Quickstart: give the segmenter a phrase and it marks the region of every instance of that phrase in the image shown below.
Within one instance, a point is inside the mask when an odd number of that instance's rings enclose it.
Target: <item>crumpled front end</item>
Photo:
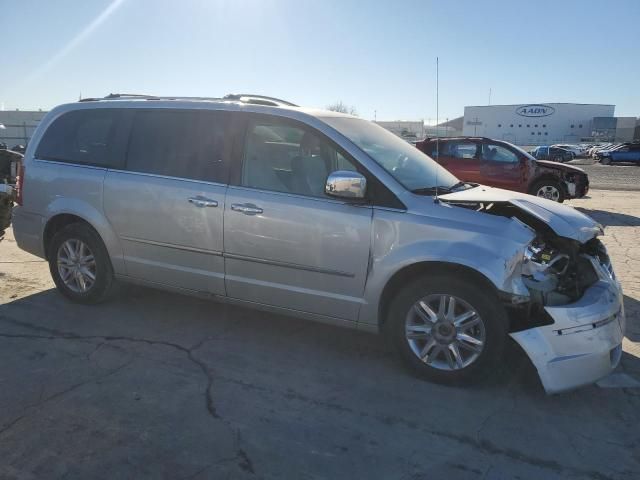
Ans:
[[[608,375],[618,365],[622,351],[622,340],[624,335],[625,319],[621,289],[614,279],[607,280],[601,279],[589,288],[578,301],[565,305],[544,307],[545,311],[554,323],[517,332],[510,334],[527,353],[537,370],[542,383],[547,393],[556,393],[590,384]]]
[[[625,322],[622,289],[615,277],[606,248],[598,238],[603,228],[590,218],[570,207],[529,196],[483,187],[443,196],[441,200],[456,206],[492,215],[507,217],[526,224],[535,236],[526,247],[522,256],[505,265],[505,287],[500,289],[511,320],[511,335],[523,348],[537,369],[545,390],[550,394],[592,383],[609,374],[617,365],[621,356]]]
[[[585,244],[568,246],[559,249],[553,244],[531,244],[522,267],[523,279],[531,294],[532,308],[538,314],[533,316],[541,325],[510,333],[526,352],[537,369],[546,393],[556,393],[592,383],[606,376],[618,365],[621,355],[625,324],[622,288],[616,279],[604,246],[596,237]]]

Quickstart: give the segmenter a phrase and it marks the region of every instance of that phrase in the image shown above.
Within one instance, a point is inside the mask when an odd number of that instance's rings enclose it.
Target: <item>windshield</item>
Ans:
[[[322,120],[348,138],[365,152],[407,189],[412,191],[433,189],[437,186],[447,190],[460,183],[457,178],[415,147],[395,135],[382,127],[366,120],[346,117],[323,117]]]
[[[531,160],[536,161],[535,157],[533,157],[530,153],[515,145],[511,144],[509,144],[512,148],[516,150],[520,153],[526,157]],[[546,147],[538,147],[533,151],[540,151],[538,150]]]

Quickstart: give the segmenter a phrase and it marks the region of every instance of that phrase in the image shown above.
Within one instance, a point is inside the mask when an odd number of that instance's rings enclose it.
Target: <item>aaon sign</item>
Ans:
[[[515,112],[519,115],[527,117],[542,117],[551,115],[556,111],[553,107],[546,105],[535,104],[533,105],[525,105],[517,108]]]

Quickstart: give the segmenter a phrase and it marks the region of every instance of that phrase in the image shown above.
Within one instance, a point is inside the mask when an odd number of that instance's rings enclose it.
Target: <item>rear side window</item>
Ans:
[[[36,158],[74,163],[108,167],[114,165],[114,160],[111,154],[120,111],[113,109],[96,109],[94,110],[78,110],[69,112],[62,115],[53,122],[46,131],[36,151]]]
[[[440,146],[440,156],[458,159],[472,160],[476,158],[477,150],[477,145],[475,142],[463,141],[450,141]]]
[[[231,142],[225,142],[229,123],[228,112],[168,110],[145,110],[135,112],[132,125],[127,156],[126,168],[130,171],[214,182],[227,183],[227,175],[225,146]]]

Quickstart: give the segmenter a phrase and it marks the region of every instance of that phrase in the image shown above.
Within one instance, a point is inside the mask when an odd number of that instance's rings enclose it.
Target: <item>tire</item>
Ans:
[[[88,225],[81,223],[75,223],[66,226],[59,230],[52,239],[48,248],[48,256],[50,272],[58,290],[65,296],[75,302],[85,304],[97,304],[107,299],[113,290],[114,279],[113,270],[107,250],[97,232]],[[81,251],[82,263],[73,264],[78,257],[77,252]],[[82,273],[83,282],[78,281],[78,273]],[[80,250],[77,247],[80,243],[85,246]],[[93,281],[91,281],[89,273],[93,275]],[[93,257],[93,263],[88,259]],[[87,289],[81,289],[83,284]]]
[[[483,379],[492,371],[500,359],[507,339],[508,323],[506,313],[493,292],[489,294],[468,282],[457,279],[450,275],[421,276],[399,291],[391,302],[383,331],[391,339],[396,350],[407,367],[419,377],[438,383],[458,385],[471,384]],[[406,336],[408,331],[414,332],[419,326],[412,323],[417,319],[428,324],[424,317],[417,314],[415,308],[422,302],[434,306],[439,304],[439,300],[442,296],[446,298],[455,297],[454,314],[466,311],[476,312],[476,316],[462,322],[462,327],[455,328],[445,320],[438,319],[436,323],[430,323],[432,334],[424,333],[425,339],[410,339]],[[461,334],[483,339],[480,353],[469,348],[474,345],[457,337]],[[452,349],[451,344],[455,344],[461,363],[456,362]],[[442,331],[449,336],[445,338],[437,334]],[[477,320],[480,324],[464,328]],[[418,357],[427,349],[424,360]],[[427,342],[436,343],[431,347],[427,347]],[[447,311],[451,304],[445,301]],[[448,350],[449,358],[445,356]]]
[[[535,182],[531,188],[529,193],[532,195],[549,199],[561,203],[565,200],[566,196],[564,189],[560,183],[560,182],[554,179],[542,179]],[[546,191],[546,195],[542,193]]]
[[[610,165],[611,163],[610,157],[601,157],[600,160],[600,164],[605,165]]]

